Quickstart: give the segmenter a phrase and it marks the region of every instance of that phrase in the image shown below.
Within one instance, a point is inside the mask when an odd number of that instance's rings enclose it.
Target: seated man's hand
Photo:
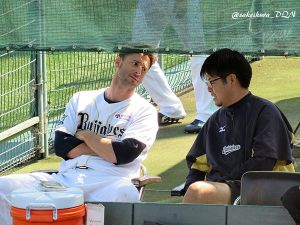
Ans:
[[[68,153],[68,157],[70,158],[74,158],[79,156],[82,155],[97,155],[86,143],[86,139],[94,135],[92,132],[85,130],[78,130],[75,134],[74,136],[80,140],[84,142],[73,149]]]
[[[117,161],[114,151],[112,147],[112,142],[109,138],[105,138],[101,137],[90,131],[86,130],[79,130],[75,133],[75,137],[84,142],[83,144],[79,145],[77,151],[73,151],[74,149],[71,151],[73,158],[79,155],[84,155],[82,154],[91,155],[97,155],[105,160],[110,162],[112,163],[116,163]],[[82,151],[80,148],[80,152],[78,149],[82,146]]]
[[[79,130],[75,133],[75,137],[79,139],[80,140],[85,141],[85,138],[89,135],[94,135],[93,133],[87,130]]]

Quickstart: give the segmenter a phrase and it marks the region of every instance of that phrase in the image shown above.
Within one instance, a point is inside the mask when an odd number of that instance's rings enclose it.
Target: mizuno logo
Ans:
[[[219,128],[219,133],[227,131],[225,129],[225,127],[227,126],[223,126]]]

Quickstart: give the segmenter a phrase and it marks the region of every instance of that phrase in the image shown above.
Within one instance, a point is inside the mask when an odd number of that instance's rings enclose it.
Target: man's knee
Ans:
[[[211,204],[229,204],[230,202],[231,193],[230,189],[228,185],[222,183],[212,182],[199,181],[194,183],[189,186],[183,200],[186,203],[190,203]]]
[[[212,196],[214,192],[211,186],[206,183],[207,182],[200,181],[198,182],[192,183],[188,188],[184,197],[184,201],[192,203],[202,203],[206,202],[206,200]]]

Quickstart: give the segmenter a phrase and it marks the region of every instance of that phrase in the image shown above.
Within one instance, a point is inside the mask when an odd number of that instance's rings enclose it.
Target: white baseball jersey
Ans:
[[[11,225],[10,208],[10,195],[13,190],[19,188],[30,188],[37,189],[41,181],[58,181],[68,187],[77,187],[83,190],[85,201],[103,201],[132,202],[139,201],[139,194],[137,190],[131,182],[131,178],[139,175],[141,161],[145,159],[148,151],[155,139],[158,128],[157,117],[157,111],[151,104],[137,94],[124,101],[109,104],[104,99],[104,93],[105,89],[94,91],[85,91],[74,94],[66,108],[64,116],[60,124],[57,129],[72,135],[76,133],[77,129],[89,130],[102,137],[106,137],[116,141],[120,141],[126,138],[133,138],[147,145],[140,155],[133,161],[127,164],[117,165],[106,161],[99,157],[83,155],[73,159],[62,161],[59,173],[50,175],[46,173],[39,172],[24,174],[16,174],[0,177],[0,224]],[[90,169],[81,169],[76,167],[82,165],[86,165]],[[7,221],[2,220],[6,217]]]
[[[62,131],[71,135],[74,135],[78,129],[88,130],[102,137],[110,138],[115,141],[120,141],[126,138],[133,138],[147,145],[142,152],[136,159],[129,163],[120,165],[116,165],[97,156],[84,155],[61,162],[60,173],[52,175],[66,186],[76,186],[82,188],[85,192],[87,199],[92,200],[104,200],[100,196],[103,192],[103,188],[111,187],[112,181],[122,180],[130,183],[131,178],[140,176],[140,164],[146,157],[149,149],[154,142],[158,128],[157,117],[157,111],[151,104],[136,93],[127,100],[109,104],[104,98],[104,93],[105,89],[89,91],[79,92],[73,95],[66,108],[63,119],[56,130]],[[89,170],[75,169],[79,166],[86,166],[90,168]],[[113,186],[117,187],[116,182]]]

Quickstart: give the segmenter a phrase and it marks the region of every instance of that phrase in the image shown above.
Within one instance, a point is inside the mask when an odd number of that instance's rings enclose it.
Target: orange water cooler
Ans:
[[[84,225],[85,208],[84,203],[83,194],[81,190],[76,188],[67,188],[57,191],[45,191],[26,189],[20,189],[13,191],[12,196],[12,201],[11,214],[13,221],[13,225]]]

